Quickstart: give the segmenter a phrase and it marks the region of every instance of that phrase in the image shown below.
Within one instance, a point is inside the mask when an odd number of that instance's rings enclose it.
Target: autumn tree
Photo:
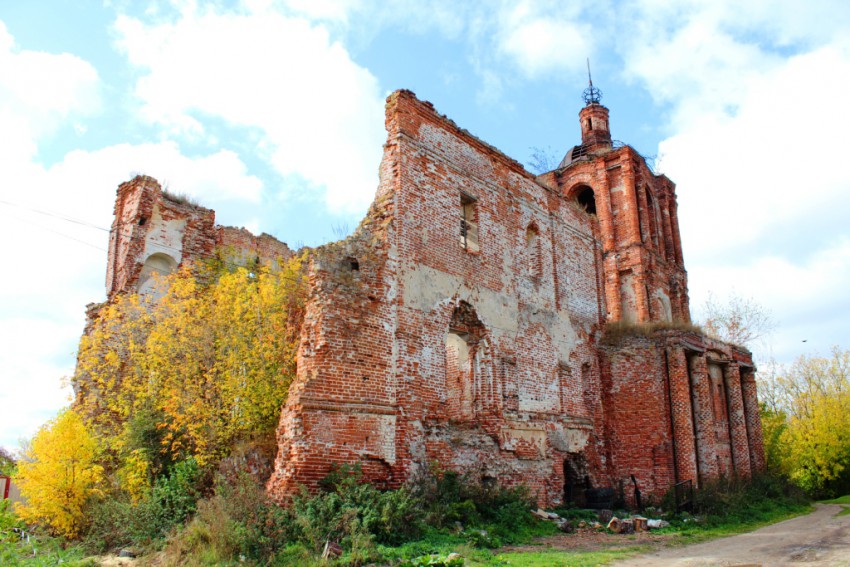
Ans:
[[[708,334],[721,340],[738,345],[749,346],[758,339],[767,335],[776,328],[776,323],[769,311],[761,305],[753,298],[746,298],[733,293],[725,303],[719,300],[710,292],[703,306],[705,317],[702,323],[703,327]]]
[[[40,429],[29,444],[18,464],[18,472],[15,479],[25,500],[16,507],[17,514],[25,521],[46,526],[53,532],[69,538],[77,537],[86,524],[84,506],[87,500],[98,492],[104,469],[98,464],[98,449],[96,441],[89,432],[80,416],[74,410],[66,409]]]
[[[148,479],[177,461],[192,456],[203,466],[225,455],[236,440],[273,433],[295,369],[295,358],[305,291],[300,258],[293,258],[275,271],[259,268],[185,269],[162,280],[162,296],[154,301],[130,294],[119,297],[103,309],[89,334],[81,341],[77,371],[77,405],[107,442],[113,454],[119,456],[119,476],[124,487],[138,498]]]
[[[850,421],[847,417],[850,413],[850,351],[834,347],[830,357],[801,357],[787,367],[777,369],[773,374],[764,377],[774,394],[770,407],[765,407],[766,450],[770,461],[772,450],[774,462],[778,462],[781,469],[802,487],[816,494],[830,494],[850,491]]]

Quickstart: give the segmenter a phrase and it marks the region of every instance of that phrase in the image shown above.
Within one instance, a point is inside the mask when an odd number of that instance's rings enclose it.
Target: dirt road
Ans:
[[[819,566],[850,566],[850,515],[836,516],[843,508],[839,505],[818,504],[813,513],[759,529],[753,532],[686,547],[663,550],[613,564],[618,567],[687,567],[720,566],[732,567]]]

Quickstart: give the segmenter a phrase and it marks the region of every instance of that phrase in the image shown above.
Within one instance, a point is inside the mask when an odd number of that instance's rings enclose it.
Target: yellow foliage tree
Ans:
[[[850,490],[850,388],[850,350],[843,351],[835,347],[830,358],[803,356],[771,379],[772,403],[779,409],[773,414],[787,416],[783,425],[769,421],[766,431],[778,437],[772,443],[782,449],[776,452],[783,470],[802,487],[815,493]]]
[[[52,532],[70,538],[78,536],[86,523],[83,508],[89,497],[99,492],[98,486],[102,479],[103,469],[97,464],[98,450],[96,442],[77,413],[70,409],[64,411],[43,426],[32,440],[19,464],[16,479],[25,500],[17,505],[16,511],[23,520],[47,526]]]
[[[223,456],[237,439],[273,433],[295,369],[295,356],[305,294],[300,258],[292,258],[277,270],[237,268],[233,270],[203,271],[200,276],[187,268],[160,282],[168,288],[159,300],[149,301],[134,295],[121,296],[101,312],[90,333],[81,341],[76,378],[78,407],[109,442],[113,453],[121,456],[126,488],[138,492],[140,471],[158,472],[155,461],[172,461],[192,456],[202,465]]]

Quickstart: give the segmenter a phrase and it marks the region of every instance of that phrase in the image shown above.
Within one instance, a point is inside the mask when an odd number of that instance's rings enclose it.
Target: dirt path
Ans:
[[[817,566],[850,566],[850,515],[836,516],[843,508],[838,505],[817,504],[814,513],[762,528],[753,532],[681,548],[663,550],[613,564],[618,567],[687,567],[720,566],[732,567]]]

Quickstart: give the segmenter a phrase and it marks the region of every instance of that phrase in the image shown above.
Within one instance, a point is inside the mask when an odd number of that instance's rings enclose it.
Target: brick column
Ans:
[[[637,312],[636,317],[637,321],[642,323],[651,321],[650,302],[647,281],[647,276],[643,270],[642,265],[639,270],[635,275],[633,282],[636,287],[635,291],[635,299]]]
[[[675,449],[676,467],[677,475],[676,482],[691,480],[696,484],[698,477],[695,442],[687,358],[683,349],[679,348],[667,347],[668,373],[672,419],[672,435]]]
[[[636,175],[631,160],[627,160],[623,166],[623,181],[624,189],[629,210],[627,215],[620,213],[624,218],[620,221],[626,221],[626,234],[625,241],[617,244],[623,247],[641,243],[638,202],[636,192]]]
[[[749,451],[752,472],[756,473],[764,471],[765,461],[762,432],[754,371],[750,369],[745,369],[740,372],[741,376],[741,385],[747,432],[749,443]]]
[[[619,270],[615,251],[616,243],[609,182],[604,160],[599,161],[595,175],[595,186],[594,193],[602,245],[602,270],[604,281],[604,290],[606,307],[609,314],[605,320],[609,321],[618,321],[622,319],[620,293]]]
[[[741,383],[740,370],[738,364],[728,364],[724,371],[724,378],[728,401],[728,416],[734,468],[734,473],[740,477],[751,477],[751,468],[749,444]]]
[[[671,193],[667,209],[669,216],[673,240],[673,252],[675,257],[676,263],[680,266],[684,267],[683,254],[682,255],[681,237],[678,223],[677,210],[677,203],[674,194]]]
[[[597,213],[597,217],[599,221],[602,240],[603,255],[607,257],[608,254],[614,251],[616,246],[614,224],[610,191],[610,186],[608,181],[607,172],[604,160],[601,160],[597,165],[597,169],[594,176],[594,195]]]
[[[664,242],[664,258],[676,264],[675,238],[673,228],[673,221],[668,200],[666,197],[660,203],[660,213],[662,227],[660,227],[661,237]]]
[[[704,355],[694,354],[689,361],[689,367],[694,418],[696,429],[697,461],[700,485],[706,480],[718,477],[717,457],[714,427],[714,417],[712,409],[711,393],[706,359]]]
[[[639,208],[639,212],[638,216],[642,230],[641,233],[641,240],[647,250],[656,249],[652,240],[651,227],[652,225],[649,216],[651,214],[651,209],[646,198],[646,192],[642,189],[636,188]]]

